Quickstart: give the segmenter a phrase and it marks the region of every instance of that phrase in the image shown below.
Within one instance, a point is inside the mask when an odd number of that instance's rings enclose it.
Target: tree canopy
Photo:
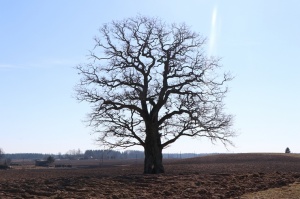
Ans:
[[[99,141],[103,144],[112,147],[129,147],[140,144],[145,150],[145,166],[148,154],[148,161],[152,162],[145,174],[153,168],[155,173],[163,172],[162,166],[159,170],[155,162],[162,158],[158,155],[162,149],[173,143],[182,136],[195,137],[206,137],[214,141],[219,140],[225,144],[231,143],[230,138],[236,134],[231,130],[232,122],[232,116],[224,113],[224,105],[223,100],[228,90],[225,84],[233,78],[228,73],[218,74],[220,58],[208,57],[205,53],[205,39],[193,31],[185,24],[167,24],[160,19],[138,16],[134,18],[130,18],[105,24],[99,29],[99,36],[95,38],[95,47],[90,53],[90,62],[76,67],[79,72],[81,79],[76,88],[78,100],[91,103],[92,109],[88,116],[89,124],[99,136]]]

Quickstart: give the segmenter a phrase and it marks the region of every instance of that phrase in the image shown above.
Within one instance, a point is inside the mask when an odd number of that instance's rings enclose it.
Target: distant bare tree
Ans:
[[[214,141],[220,140],[224,144],[231,143],[229,138],[235,135],[231,129],[233,116],[223,113],[223,100],[227,91],[226,82],[232,79],[229,74],[217,75],[217,69],[220,68],[219,59],[206,57],[203,48],[205,41],[200,35],[192,31],[184,24],[167,24],[158,19],[140,16],[133,18],[129,18],[122,21],[114,21],[101,27],[99,31],[101,36],[95,38],[96,45],[90,56],[91,63],[76,66],[82,78],[76,88],[78,101],[87,101],[93,108],[89,116],[89,125],[93,127],[94,131],[100,135],[99,140],[102,144],[112,147],[129,147],[140,144],[144,149],[145,154],[144,173],[163,173],[164,169],[162,161],[162,150],[183,136],[192,137],[206,137]]]
[[[4,156],[4,152],[2,148],[0,148],[0,159],[3,159],[5,155]]]
[[[49,164],[52,164],[55,160],[56,159],[52,156],[48,156],[47,159],[46,159]]]

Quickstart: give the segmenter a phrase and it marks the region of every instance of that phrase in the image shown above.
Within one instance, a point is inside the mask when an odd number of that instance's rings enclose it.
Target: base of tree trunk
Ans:
[[[165,172],[164,168],[161,164],[161,167],[155,167],[148,169],[144,170],[144,174],[160,174]]]
[[[165,172],[164,167],[162,161],[162,151],[156,151],[156,153],[154,156],[153,153],[147,153],[145,150],[144,172],[144,174],[158,174],[163,173]]]
[[[152,170],[152,174],[158,174],[166,172],[164,170],[164,169],[163,165],[159,166],[161,167],[154,167]]]

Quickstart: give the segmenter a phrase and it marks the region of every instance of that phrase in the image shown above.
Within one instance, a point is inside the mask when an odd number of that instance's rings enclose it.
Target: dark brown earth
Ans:
[[[165,164],[166,174],[156,175],[142,175],[143,165],[134,161],[129,161],[125,163],[113,162],[92,168],[86,167],[62,168],[26,169],[27,168],[4,170],[0,170],[0,198],[114,198],[112,199],[121,198],[238,198],[243,194],[272,188],[285,186],[294,182],[300,182],[300,156],[295,155],[275,154],[232,154],[228,155],[216,155],[197,158],[178,160],[165,160]]]

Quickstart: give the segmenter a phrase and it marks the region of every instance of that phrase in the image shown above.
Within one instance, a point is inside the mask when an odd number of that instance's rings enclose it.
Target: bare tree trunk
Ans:
[[[145,154],[144,167],[144,174],[155,174],[164,173],[164,169],[162,160],[163,158],[162,154],[162,150],[160,134],[157,132],[147,132],[147,133],[144,150]]]

